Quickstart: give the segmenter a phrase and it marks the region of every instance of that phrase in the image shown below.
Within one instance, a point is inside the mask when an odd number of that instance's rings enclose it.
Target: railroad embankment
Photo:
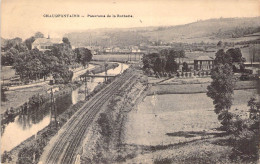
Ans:
[[[143,76],[141,71],[134,70],[135,77],[129,80],[128,84],[118,90],[113,96],[108,103],[102,110],[92,125],[89,131],[86,135],[80,157],[81,163],[111,163],[120,162],[123,157],[127,155],[122,146],[122,141],[124,137],[125,122],[127,117],[128,112],[134,109],[139,102],[146,96],[147,88],[147,77]]]
[[[52,138],[48,145],[46,146],[42,156],[40,160],[44,163],[54,162],[55,163],[74,163],[74,161],[80,152],[82,143],[84,139],[85,134],[89,133],[89,129],[97,116],[98,116],[101,110],[107,103],[120,89],[124,88],[129,85],[136,76],[134,71],[130,68],[123,73],[116,77],[116,78],[113,82],[103,89],[87,102],[85,103],[83,107],[78,110],[70,119],[59,131],[59,132],[56,136]]]

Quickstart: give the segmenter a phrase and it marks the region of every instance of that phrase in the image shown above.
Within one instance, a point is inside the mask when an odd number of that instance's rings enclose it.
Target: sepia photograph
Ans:
[[[1,106],[0,110],[1,130],[0,146],[1,150],[0,163],[5,164],[258,164],[260,152],[260,13],[260,0],[255,0],[1,0],[0,20],[1,46]]]

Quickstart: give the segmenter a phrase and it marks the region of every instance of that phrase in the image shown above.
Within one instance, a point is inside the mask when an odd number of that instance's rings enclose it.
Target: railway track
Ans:
[[[122,87],[128,83],[134,76],[131,72],[127,72],[122,75],[102,90],[81,107],[63,127],[63,133],[59,134],[58,138],[54,144],[53,142],[51,149],[47,152],[46,160],[42,163],[51,164],[55,164],[59,163],[66,164],[72,164],[75,160],[76,153],[77,149],[82,141],[85,133],[89,126],[93,121],[95,117],[100,110],[102,106],[112,95],[118,91],[118,89]]]

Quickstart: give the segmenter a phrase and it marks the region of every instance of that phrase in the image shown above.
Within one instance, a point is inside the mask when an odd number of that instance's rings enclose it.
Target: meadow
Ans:
[[[204,93],[199,93],[197,94],[179,94],[163,95],[147,96],[141,104],[139,104],[136,110],[132,110],[128,115],[126,126],[125,139],[124,143],[128,149],[134,150],[133,153],[134,158],[128,160],[127,163],[156,163],[156,161],[168,160],[172,163],[231,163],[229,157],[232,147],[224,142],[227,138],[223,131],[216,130],[221,126],[214,111],[214,107],[211,99]],[[247,116],[247,102],[251,96],[256,96],[256,90],[249,89],[251,90],[243,90],[235,91],[233,104],[231,111]]]
[[[2,66],[1,69],[1,77],[2,81],[4,79],[9,79],[15,76],[15,70],[11,68],[13,67],[11,66]]]

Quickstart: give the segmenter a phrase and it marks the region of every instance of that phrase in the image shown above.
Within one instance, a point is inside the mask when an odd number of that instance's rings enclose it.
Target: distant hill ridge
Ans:
[[[112,28],[94,29],[88,30],[81,32],[73,32],[65,34],[64,36],[68,37],[73,46],[78,46],[100,45],[103,46],[123,46],[138,45],[141,43],[145,43],[158,41],[167,42],[187,42],[191,43],[204,41],[205,42],[216,42],[223,39],[228,38],[236,38],[249,35],[260,31],[260,17],[251,17],[247,18],[221,18],[215,19],[201,20],[194,22],[182,25],[170,26],[145,27],[123,28]],[[2,38],[1,39],[2,45],[7,41]]]
[[[72,44],[76,46],[96,45],[109,46],[118,46],[137,45],[141,43],[153,42],[159,40],[165,42],[184,42],[190,39],[194,39],[198,38],[198,42],[203,41],[203,37],[208,37],[214,38],[219,40],[223,38],[238,37],[241,35],[247,35],[254,32],[260,32],[260,17],[251,17],[249,18],[222,18],[216,19],[202,20],[183,25],[171,26],[149,27],[123,28],[109,29],[101,29],[87,30],[84,32],[77,32],[69,33],[65,35],[69,38]],[[239,35],[236,33],[241,33]]]

